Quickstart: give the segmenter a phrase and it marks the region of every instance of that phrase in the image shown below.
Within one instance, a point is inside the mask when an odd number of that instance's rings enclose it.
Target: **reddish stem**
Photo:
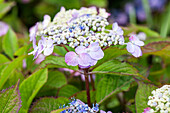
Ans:
[[[68,53],[69,51],[66,46],[62,44],[62,48],[63,46]]]
[[[89,82],[88,76],[87,72],[88,74],[88,69],[85,69],[84,72],[85,79],[86,87],[87,101],[89,108],[91,106],[90,95]]]
[[[95,88],[94,81],[91,73],[90,75],[91,83],[93,90],[94,92],[95,90]]]

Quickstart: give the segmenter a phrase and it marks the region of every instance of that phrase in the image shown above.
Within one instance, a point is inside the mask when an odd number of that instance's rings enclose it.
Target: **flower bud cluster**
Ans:
[[[149,99],[148,104],[152,109],[151,109],[149,113],[158,113],[156,112],[165,113],[170,113],[170,85],[165,85],[162,87],[152,91],[153,96],[149,96],[148,99]]]
[[[99,111],[99,107],[98,109],[99,105],[97,104],[94,105],[94,103],[92,108],[89,107],[89,106],[78,99],[73,99],[69,104],[68,106],[63,105],[63,106],[59,108],[69,108],[65,110],[60,113],[97,113]]]
[[[109,15],[110,17],[110,14],[106,12],[106,10],[102,8],[99,8],[99,12],[97,12],[97,8],[95,7],[88,7],[90,8],[83,7],[78,10],[74,9],[70,10],[67,10],[63,7],[62,6],[60,12],[56,14],[52,23],[60,25],[67,24],[67,22],[69,22],[72,18],[76,18],[82,15],[86,14],[97,15],[97,14],[102,17],[107,18]]]

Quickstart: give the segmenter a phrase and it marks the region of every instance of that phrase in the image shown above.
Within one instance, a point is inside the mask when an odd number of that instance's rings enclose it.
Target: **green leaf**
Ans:
[[[131,105],[126,106],[130,109],[130,110],[132,113],[136,113],[135,104]]]
[[[62,72],[58,71],[50,71],[48,74],[48,79],[46,83],[44,84],[51,87],[59,88],[67,83],[66,78]]]
[[[7,55],[11,58],[13,58],[13,56],[15,52],[18,48],[17,36],[16,35],[12,29],[10,27],[7,33],[3,38],[3,44],[2,42],[3,46],[2,44],[3,49]]]
[[[105,77],[99,81],[98,85],[97,83],[96,95],[96,99],[97,103],[99,103],[100,104],[113,95],[121,91],[125,91],[130,87],[130,83],[134,80],[130,77],[122,77],[116,76],[112,77],[108,76],[110,77]]]
[[[55,99],[56,98],[48,97],[44,97],[46,98],[42,98],[36,102],[35,102],[31,108],[31,113],[49,113],[54,110],[59,109],[59,106],[61,106],[65,104],[65,106],[68,102],[69,104],[69,99],[68,99],[64,97],[60,97]]]
[[[59,109],[52,111],[50,112],[52,113],[60,113],[65,110],[69,108],[61,108],[63,109]]]
[[[70,85],[66,85],[62,87],[59,91],[58,96],[66,97],[70,97],[74,94],[80,91],[80,90],[75,87],[76,86]]]
[[[46,57],[46,58],[41,64],[39,67],[42,68],[46,67],[47,65],[52,64],[52,66],[62,68],[66,68],[74,70],[78,70],[78,67],[76,66],[68,66],[65,61],[65,58],[63,57],[53,56],[50,56]]]
[[[146,16],[147,24],[148,26],[152,27],[153,24],[153,20],[151,10],[149,5],[149,1],[147,0],[142,0],[142,4],[144,8]]]
[[[161,41],[157,42],[153,42],[146,45],[142,48],[144,54],[145,53],[150,53],[153,52],[151,53],[158,51],[159,51],[165,48],[170,45],[170,41]]]
[[[168,34],[168,29],[170,32],[170,18],[169,20],[170,16],[170,3],[169,3],[167,8],[166,9],[165,13],[162,15],[162,19],[161,23],[160,34],[162,37],[166,37]]]
[[[6,2],[4,3],[0,3],[0,20],[15,4],[15,2]]]
[[[117,60],[112,60],[107,62],[106,62],[94,69],[92,73],[103,74],[116,74],[124,76],[141,76],[136,72],[138,71],[129,64],[125,62],[123,62],[123,63]]]
[[[19,110],[21,106],[21,99],[20,94],[18,88],[18,84],[19,86],[18,82],[16,85],[8,89],[4,90],[1,92],[0,93],[0,112],[3,113],[17,113]]]
[[[161,42],[156,42],[150,43],[147,45],[142,48],[144,49],[142,49],[144,54],[152,55],[156,55],[162,57],[166,63],[170,63],[170,59],[169,61],[170,57],[170,41],[159,41]]]
[[[128,53],[127,50],[123,49],[116,48],[114,47],[110,47],[111,48],[107,48],[105,51],[104,49],[104,57],[100,60],[98,62],[95,66],[96,67],[99,65],[103,64],[103,63],[113,59],[124,54]]]
[[[136,24],[136,16],[135,7],[132,6],[129,11],[129,16],[130,24]]]
[[[0,63],[1,64],[11,61],[7,58],[7,57],[2,54],[0,54],[0,60],[1,58]]]
[[[79,8],[81,7],[80,0],[72,0],[70,3],[70,0],[43,0],[45,1],[52,4],[56,4],[60,6],[58,7],[64,6],[66,9]]]
[[[64,55],[68,52],[63,48],[65,47],[55,46],[54,49],[54,53],[55,53],[61,56],[66,56]]]
[[[51,71],[48,73],[48,77],[47,81],[43,87],[42,87],[37,95],[38,96],[56,96],[57,92],[57,89],[61,87],[62,87],[62,86],[67,84],[67,81],[65,76],[62,72],[58,71]]]
[[[151,93],[155,88],[156,90],[156,87],[152,85],[148,84],[145,84],[141,82],[138,83],[138,88],[135,99],[136,109],[137,113],[141,113],[145,110],[144,109],[148,107],[147,102],[148,102],[148,98],[151,94]]]
[[[26,56],[21,56],[15,59],[1,72],[0,81],[0,88],[1,90],[3,86],[7,80],[14,70],[16,70],[18,67],[22,62],[25,57],[26,59]]]
[[[40,89],[45,83],[47,80],[47,69],[42,69],[38,71],[29,76],[29,77],[22,82],[19,88],[21,94],[22,106],[20,110],[20,113],[24,113],[29,111],[28,110],[32,101]]]
[[[90,6],[94,5],[98,7],[107,7],[108,3],[107,4],[107,0],[85,0],[87,5]]]
[[[79,92],[72,96],[75,97],[77,99],[81,100],[83,102],[87,103],[87,96],[86,91],[83,91]],[[95,103],[95,100],[96,92],[91,90],[90,93],[90,95],[91,103]]]
[[[29,50],[31,45],[32,44],[23,46],[17,50],[14,54],[14,55],[19,56],[26,54],[28,54],[28,50]]]
[[[8,79],[4,85],[2,89],[4,89],[12,86],[16,84],[19,79],[21,84],[24,79],[24,75],[23,77],[22,73],[17,70],[15,71],[10,75]]]
[[[160,36],[159,33],[156,32],[148,28],[148,27],[136,25],[133,25],[134,28],[132,28],[138,31],[140,31],[146,33],[147,37],[159,37]]]

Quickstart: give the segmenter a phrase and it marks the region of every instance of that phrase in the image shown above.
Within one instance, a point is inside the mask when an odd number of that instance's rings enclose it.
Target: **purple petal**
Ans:
[[[9,28],[9,26],[5,23],[0,21],[0,37],[6,34]]]
[[[36,23],[36,25],[30,28],[29,31],[30,33],[29,38],[30,36],[30,41],[33,41],[33,48],[37,47],[36,46],[36,33],[38,30],[38,23]]]
[[[44,55],[47,56],[48,56],[53,53],[54,46],[50,47],[48,47],[44,49]]]
[[[144,46],[144,42],[139,40],[138,41],[134,41],[135,44],[139,46]]]
[[[44,45],[43,40],[39,40],[38,45],[38,50],[40,54],[44,49]]]
[[[118,26],[117,33],[119,35],[123,35],[123,30],[119,27]]]
[[[150,113],[151,108],[149,107],[148,107],[143,110],[145,111],[141,113]]]
[[[88,53],[90,56],[92,58],[96,60],[99,60],[103,58],[104,57],[104,53],[100,48],[98,51],[94,51],[96,52],[91,51]]]
[[[139,39],[135,36],[137,35],[131,35],[129,38],[129,40],[135,42],[135,41],[139,41]]]
[[[110,111],[106,112],[102,110],[100,110],[100,113],[113,113]]]
[[[80,55],[79,53],[79,57],[78,61],[79,65],[84,66],[89,66],[92,61],[91,56],[90,58],[89,54],[85,53],[81,53]]]
[[[44,29],[48,26],[51,21],[51,17],[49,15],[45,15],[44,18],[43,23],[42,21],[43,26],[43,30]]]
[[[68,52],[65,56],[65,62],[69,65],[74,66],[78,65],[78,59],[79,59],[77,54],[74,52]]]
[[[54,20],[60,13],[61,12],[65,12],[67,10],[63,7],[60,8],[60,12],[59,12],[55,15]]]
[[[25,69],[27,65],[26,63],[26,59],[24,59],[22,65],[23,68]]]
[[[133,53],[135,50],[135,46],[130,42],[128,42],[126,47],[128,52]]]
[[[91,67],[91,65],[87,66],[83,66],[79,65],[79,68],[83,69]],[[83,76],[84,76],[84,75],[83,74]],[[83,80],[84,80],[84,79],[83,78]]]
[[[84,105],[86,104],[81,101],[82,100],[76,99],[76,100],[77,102],[82,105]]]
[[[75,51],[77,54],[86,53],[85,51],[86,47],[82,46],[77,46],[79,47],[76,47]]]
[[[114,31],[116,31],[118,29],[118,25],[116,21],[114,24],[113,22],[112,29]]]
[[[142,52],[140,48],[140,47],[135,45],[135,49],[133,53],[131,54],[135,57],[139,57],[142,56]]]
[[[66,9],[62,6],[60,9],[60,11],[65,11]]]
[[[98,42],[94,42],[90,44],[88,48],[90,51],[97,51],[101,48],[100,47]]]
[[[79,16],[79,12],[77,10],[73,10],[72,18],[73,16],[73,18],[77,18]]]
[[[45,55],[42,54],[41,53],[35,61],[35,64],[40,64],[44,59],[45,61]]]
[[[51,39],[49,39],[46,41],[47,47],[52,47],[53,45],[53,40]]]
[[[92,59],[90,63],[90,66],[94,66],[97,62],[97,60],[93,59]]]
[[[36,52],[35,50],[35,54],[33,54],[34,56],[33,60],[37,58],[39,54],[38,52],[38,48]]]
[[[100,113],[107,113],[105,111],[101,110],[100,109]]]

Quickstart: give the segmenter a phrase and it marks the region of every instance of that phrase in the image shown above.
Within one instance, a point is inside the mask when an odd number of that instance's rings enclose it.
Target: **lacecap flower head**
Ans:
[[[38,40],[35,39],[39,37],[43,37],[47,40],[50,40],[52,46],[53,45],[63,45],[61,44],[67,45],[73,48],[77,48],[79,46],[83,46],[87,48],[91,44],[94,42],[98,42],[99,46],[102,47],[114,45],[119,44],[124,44],[123,31],[118,25],[117,23],[113,23],[113,30],[110,30],[106,29],[106,26],[109,25],[107,19],[110,14],[106,12],[106,10],[102,8],[97,9],[96,7],[91,7],[87,8],[83,7],[78,10],[74,9],[70,10],[66,10],[63,6],[60,11],[56,15],[53,20],[52,22],[51,19],[48,15],[43,16],[45,17],[44,18],[43,22],[37,22],[30,30],[30,39],[33,43],[34,52],[29,53],[35,55],[35,58],[37,58],[37,54],[38,55],[43,52],[45,56],[50,55],[45,52],[46,49],[42,49],[42,46],[48,46],[46,45],[42,45],[42,39]],[[96,64],[95,63],[95,62],[90,63],[90,65]],[[53,50],[51,46],[50,52],[48,53],[52,53],[51,50]],[[37,47],[37,43],[38,41],[38,46]],[[91,56],[94,60],[93,56]],[[40,43],[41,46],[39,46]]]
[[[157,112],[164,113],[170,113],[170,85],[165,85],[162,87],[152,91],[151,94],[152,92],[153,96],[149,96],[148,99],[149,99],[148,104],[150,108],[148,108],[146,113],[159,113]],[[145,112],[146,110],[146,109],[144,110]]]

